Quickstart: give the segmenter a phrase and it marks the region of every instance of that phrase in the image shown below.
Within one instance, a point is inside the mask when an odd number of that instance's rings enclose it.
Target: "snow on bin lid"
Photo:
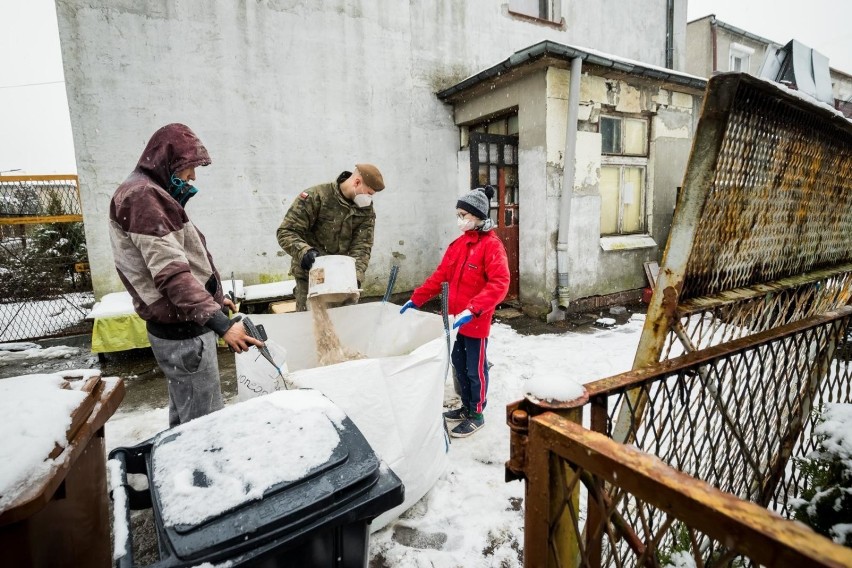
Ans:
[[[339,431],[346,414],[318,391],[304,389],[278,392],[239,403],[181,425],[160,434],[152,444],[153,481],[161,503],[163,520],[166,526],[195,525],[249,501],[261,498],[266,490],[278,484],[299,479],[328,460],[340,441]]]
[[[61,376],[56,374],[35,374],[8,378],[0,380],[0,491],[0,513],[17,506],[31,497],[33,493],[44,488],[46,482],[64,461],[62,454],[76,430],[73,426],[82,424],[89,415],[95,402],[90,393],[74,387]],[[74,386],[83,387],[86,381],[82,381]]]

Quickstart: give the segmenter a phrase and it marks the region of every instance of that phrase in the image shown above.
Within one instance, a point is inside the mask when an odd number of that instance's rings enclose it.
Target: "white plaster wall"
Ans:
[[[710,77],[712,73],[712,38],[711,33],[710,16],[687,23],[686,28],[686,59],[685,70],[689,73],[701,77]]]
[[[582,0],[563,2],[564,30],[508,16],[506,3],[487,0],[410,2],[261,0],[201,3],[172,0],[56,0],[67,88],[93,279],[97,296],[122,288],[113,267],[106,222],[111,193],[133,168],[149,136],[161,125],[178,120],[194,129],[209,149],[214,165],[198,171],[200,192],[186,208],[206,236],[221,272],[237,274],[249,283],[285,277],[290,263],[275,242],[275,231],[289,203],[305,187],[330,180],[357,161],[372,161],[382,169],[388,188],[375,199],[378,218],[375,245],[366,286],[368,294],[383,292],[388,267],[394,259],[402,266],[396,290],[414,287],[434,268],[453,229],[452,209],[459,190],[458,135],[450,107],[439,102],[434,93],[544,38],[584,46],[657,65],[664,64],[666,0]],[[539,185],[544,179],[543,155],[521,167],[521,178]],[[529,255],[523,266],[551,271]],[[522,216],[522,230],[535,231]],[[685,0],[675,0],[678,11],[685,7]]]

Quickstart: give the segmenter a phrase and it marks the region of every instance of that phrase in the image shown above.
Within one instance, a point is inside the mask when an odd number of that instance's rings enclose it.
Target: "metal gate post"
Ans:
[[[580,554],[580,542],[579,519],[572,518],[571,510],[580,511],[580,486],[579,477],[569,465],[549,450],[551,442],[545,438],[548,431],[531,429],[531,418],[546,412],[551,412],[578,424],[582,424],[583,406],[589,399],[586,392],[581,398],[568,402],[547,402],[528,397],[507,406],[507,419],[510,429],[510,458],[506,465],[506,480],[526,479],[525,498],[524,567],[531,568],[572,567],[578,565]],[[575,480],[571,487],[567,487],[567,479]]]

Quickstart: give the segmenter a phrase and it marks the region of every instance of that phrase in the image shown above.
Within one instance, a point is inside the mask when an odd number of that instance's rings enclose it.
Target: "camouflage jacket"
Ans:
[[[300,262],[305,253],[312,248],[317,249],[321,255],[347,255],[355,259],[357,280],[362,283],[369,261],[374,239],[375,213],[372,205],[361,209],[343,196],[336,182],[311,187],[300,194],[292,204],[277,231],[277,240],[282,249],[292,257],[291,272],[295,278],[307,279],[307,272],[300,267]]]

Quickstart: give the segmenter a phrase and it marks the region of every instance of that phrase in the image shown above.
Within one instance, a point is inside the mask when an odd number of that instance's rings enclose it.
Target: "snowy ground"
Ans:
[[[612,329],[525,336],[502,324],[494,324],[488,349],[492,364],[485,428],[469,438],[452,440],[449,468],[427,495],[399,519],[370,537],[370,567],[522,567],[524,486],[522,482],[504,483],[504,465],[509,456],[509,430],[505,423],[505,405],[523,397],[526,381],[534,377],[559,375],[584,383],[628,370],[632,364],[644,317],[636,313],[626,324]],[[118,411],[106,425],[107,448],[136,444],[154,435],[167,426],[167,409],[163,407]],[[449,404],[453,396],[452,387],[447,385],[446,391]]]

